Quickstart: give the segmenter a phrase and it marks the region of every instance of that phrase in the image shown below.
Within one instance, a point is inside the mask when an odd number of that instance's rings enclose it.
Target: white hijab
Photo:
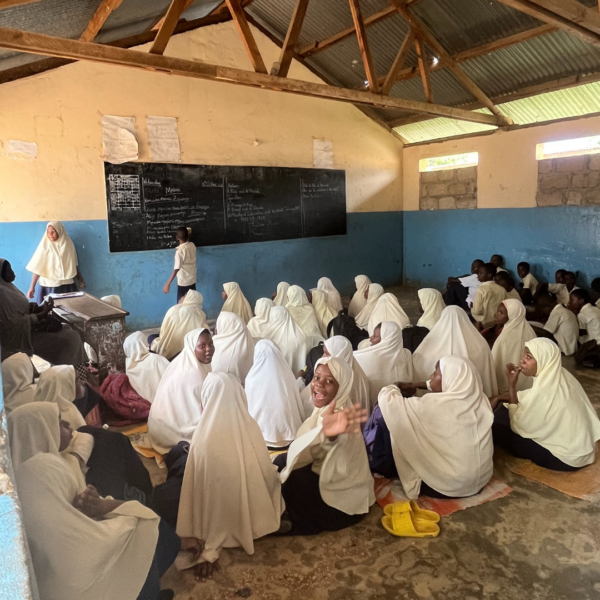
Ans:
[[[204,540],[206,544],[199,562],[213,562],[218,559],[222,548],[242,547],[248,555],[254,553],[253,540],[278,530],[284,506],[278,477],[259,427],[248,411],[246,397],[238,379],[227,374],[212,372],[206,379],[202,388],[202,402],[203,416],[193,436],[182,486],[177,527],[177,534],[182,537],[194,537]],[[187,568],[193,565],[182,554],[177,563],[178,568]]]
[[[42,238],[33,256],[26,267],[27,270],[43,278],[55,281],[63,281],[71,279],[75,277],[77,273],[77,257],[75,247],[62,224],[57,221],[48,222]],[[55,242],[49,240],[47,234],[47,230],[50,225],[56,230],[59,237]]]
[[[341,296],[338,291],[333,284],[331,280],[327,277],[323,277],[318,280],[317,289],[323,291],[327,296],[327,302],[337,317],[338,312],[343,309],[342,301]]]
[[[288,302],[286,306],[294,320],[302,330],[306,336],[310,348],[317,346],[322,341],[324,341],[315,312],[312,305],[309,302],[305,291],[297,285],[291,285],[288,291]]]
[[[352,298],[348,310],[349,316],[356,317],[365,306],[367,301],[364,297],[365,292],[371,283],[370,279],[365,275],[359,275],[355,277],[356,290],[357,289]]]
[[[215,349],[212,361],[212,370],[231,374],[237,376],[243,386],[246,377],[253,364],[254,341],[242,319],[236,314],[228,312],[221,312],[216,323],[216,329],[217,333],[213,338]]]
[[[278,347],[291,370],[295,373],[305,368],[306,363],[306,358],[310,349],[307,338],[302,330],[295,322],[292,318],[287,308],[282,306],[276,306],[270,311],[269,322],[267,327],[264,332],[264,337],[274,342]]]
[[[516,410],[511,409],[511,429],[523,437],[533,440],[544,447],[563,462],[574,467],[582,467],[595,461],[596,442],[600,439],[600,421],[587,395],[576,378],[562,367],[560,348],[547,338],[537,338],[529,341],[526,346],[537,361],[537,372],[531,389],[518,392],[518,404]]]
[[[154,449],[165,455],[170,449],[181,441],[191,441],[194,432],[201,417],[200,391],[206,377],[211,371],[211,365],[200,363],[195,355],[195,349],[198,339],[203,332],[208,330],[203,327],[190,332],[185,336],[184,349],[169,365],[159,383],[154,402],[151,407],[148,419],[148,428],[150,440]]]
[[[248,323],[252,317],[252,311],[249,303],[245,297],[238,283],[235,282],[223,283],[223,289],[227,295],[227,299],[222,307],[221,312],[228,312],[236,314],[243,320],[244,324]]]
[[[2,383],[4,398],[4,406],[7,416],[15,409],[20,406],[34,401],[36,386],[33,382],[34,378],[34,374],[33,365],[29,357],[24,353],[17,353],[4,360],[1,365]]]
[[[152,350],[170,360],[174,356],[183,349],[185,335],[191,331],[200,328],[208,328],[206,321],[206,316],[202,309],[203,303],[203,297],[201,293],[190,289],[186,294],[181,304],[175,305],[168,310],[163,320],[160,331],[160,336],[152,342]]]
[[[508,313],[508,321],[504,326],[501,333],[495,341],[492,350],[492,356],[494,361],[499,393],[508,392],[509,385],[506,373],[506,364],[511,363],[518,365],[523,353],[526,343],[537,337],[534,331],[526,320],[526,310],[522,302],[512,299],[502,301]],[[517,384],[517,390],[521,391],[533,387],[533,378],[520,374]]]
[[[277,306],[286,306],[288,301],[288,297],[287,293],[290,286],[288,282],[280,282],[277,287],[277,291],[276,296],[273,303]]]
[[[368,324],[368,331],[369,335],[373,335],[375,328],[381,323],[385,321],[397,323],[401,330],[410,325],[410,320],[400,305],[396,296],[390,293],[385,293],[380,297],[371,314]]]
[[[460,356],[469,360],[475,365],[482,380],[484,394],[491,398],[498,393],[498,389],[493,359],[488,344],[470,321],[462,308],[455,306],[448,306],[443,310],[439,321],[427,335],[413,354],[413,364],[415,381],[426,381],[434,371],[436,363],[442,358],[449,356]]]
[[[83,417],[77,408],[73,403],[76,398],[76,374],[73,366],[67,365],[55,366],[43,372],[40,376],[34,398],[34,402],[52,402],[58,405],[59,411],[62,419],[68,422],[72,429],[76,430],[86,424]]]
[[[333,319],[338,315],[329,305],[327,301],[327,294],[321,290],[316,289],[312,291],[312,305],[318,321],[321,333],[325,339],[328,337],[327,332],[327,327],[331,321]]]
[[[480,378],[474,366],[469,360],[459,357],[450,356],[440,359],[440,367],[442,374],[442,393],[427,393],[422,397],[403,398],[396,386],[386,386],[379,395],[379,405],[391,436],[394,459],[402,485],[409,498],[418,498],[422,480],[438,492],[451,497],[464,497],[476,494],[487,484],[493,473],[493,442],[491,430],[494,418],[489,401],[483,392]]]
[[[381,326],[381,340],[378,344],[354,352],[354,358],[362,368],[369,381],[370,386],[370,404],[374,408],[379,392],[385,386],[400,381],[409,382],[413,381],[413,370],[410,351],[403,348],[403,341],[402,332],[399,325],[393,322],[383,322]]]
[[[289,447],[286,466],[280,475],[282,484],[286,481],[293,470],[301,468],[312,463],[312,471],[319,475],[319,487],[321,497],[326,504],[349,515],[368,513],[370,507],[375,501],[372,476],[370,472],[364,441],[359,433],[342,434],[333,442],[326,440],[322,430],[323,413],[330,407],[315,408],[312,414],[302,425],[298,431],[296,439]],[[336,411],[342,410],[350,405],[353,380],[353,373],[351,367],[340,359],[331,357],[323,357],[315,364],[315,369],[320,365],[327,365],[340,386],[334,400]]]
[[[430,288],[425,288],[418,290],[418,296],[424,312],[418,321],[416,326],[424,327],[431,330],[433,327],[439,320],[443,311],[446,306],[443,299],[442,295],[438,290]]]
[[[259,339],[265,337],[264,332],[268,326],[270,309],[275,306],[274,302],[270,299],[266,298],[259,298],[255,305],[255,316],[249,321],[247,326],[249,331],[253,337]]]
[[[170,364],[168,360],[159,354],[149,352],[147,341],[147,336],[141,332],[137,332],[128,336],[125,340],[123,346],[126,359],[126,372],[129,382],[134,390],[143,398],[151,403],[154,401],[157,389],[161,379]]]
[[[372,282],[369,286],[368,298],[365,305],[358,314],[355,319],[357,326],[362,329],[367,330],[370,317],[380,297],[384,294],[384,290],[382,286]]]
[[[254,364],[247,377],[245,387],[248,403],[248,411],[258,424],[268,446],[277,447],[286,447],[295,439],[296,433],[304,420],[304,406],[302,401],[295,376],[275,343],[269,340],[261,340],[255,345]]]
[[[76,479],[64,461],[52,454],[39,454],[30,459],[17,470],[17,482],[24,523],[36,577],[42,597],[46,600],[104,600],[108,598],[123,600],[136,600],[145,582],[152,563],[158,539],[158,527],[160,519],[153,511],[136,502],[126,502],[100,520],[91,519],[71,505],[78,491]]]

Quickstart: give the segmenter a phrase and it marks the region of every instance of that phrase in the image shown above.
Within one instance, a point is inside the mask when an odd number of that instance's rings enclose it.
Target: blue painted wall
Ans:
[[[348,213],[348,235],[325,238],[316,238],[199,248],[197,256],[198,266],[198,289],[205,296],[204,308],[209,318],[216,317],[222,305],[221,293],[223,282],[237,281],[252,305],[257,299],[274,293],[278,282],[282,280],[308,288],[316,286],[319,277],[328,275],[342,294],[353,293],[355,275],[363,273],[375,281],[387,286],[401,283],[403,276],[403,212],[384,213]],[[176,286],[172,285],[170,295],[164,296],[162,289],[173,268],[174,250],[168,250],[110,254],[108,247],[107,222],[102,220],[66,221],[65,225],[76,246],[81,270],[89,292],[97,296],[120,294],[125,309],[129,311],[128,328],[137,329],[159,325],[167,309],[176,302]],[[16,223],[0,223],[0,257],[10,260],[17,276],[16,285],[26,294],[32,276],[25,268],[45,230],[46,222],[20,222]]]
[[[529,262],[534,276],[541,281],[554,282],[554,272],[561,267],[579,273],[578,284],[587,288],[592,279],[600,276],[600,207],[559,206],[561,207],[427,211],[404,212],[404,273],[406,283],[443,287],[448,277],[468,273],[472,261],[477,258],[488,260],[494,252],[503,255],[507,267],[516,277],[516,265],[523,260]]]

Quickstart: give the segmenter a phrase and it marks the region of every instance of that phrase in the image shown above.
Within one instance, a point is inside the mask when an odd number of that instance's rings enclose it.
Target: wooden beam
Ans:
[[[414,43],[417,56],[419,70],[423,86],[425,96],[428,103],[433,103],[433,94],[430,79],[428,64],[423,41],[415,37]]]
[[[379,86],[372,55],[370,49],[360,6],[359,0],[349,0],[349,3],[355,27],[357,38],[370,91],[374,93],[379,93]]]
[[[102,0],[97,10],[86,26],[86,28],[80,37],[80,41],[89,42],[93,41],[104,24],[112,12],[122,4],[123,0]]]
[[[408,54],[415,40],[414,30],[410,29],[402,43],[397,55],[382,85],[381,93],[384,95],[388,95],[397,79],[398,74],[401,70]]]
[[[176,26],[182,13],[192,4],[194,0],[172,0],[170,5],[159,29],[156,37],[149,51],[150,53],[154,54],[163,55],[168,43],[172,36]]]
[[[308,6],[309,0],[297,0],[296,4],[287,33],[286,37],[282,46],[279,61],[273,64],[271,71],[271,75],[283,77],[287,77],[292,60],[294,51],[299,37]]]
[[[532,0],[535,4],[556,14],[597,34],[600,34],[600,15],[597,10],[589,8],[575,0]]]
[[[90,43],[82,42],[5,28],[0,28],[0,47],[15,51],[75,60],[82,60],[188,77],[199,79],[233,84],[323,99],[383,108],[388,108],[498,126],[503,125],[503,119],[494,115],[471,112],[450,107],[419,102],[360,91],[279,77],[195,61]]]
[[[225,0],[229,8],[231,15],[245,47],[255,72],[260,73],[267,74],[267,70],[247,20],[245,12],[239,0]]]
[[[41,1],[39,0],[0,0],[0,9],[9,8],[16,6],[30,4]]]

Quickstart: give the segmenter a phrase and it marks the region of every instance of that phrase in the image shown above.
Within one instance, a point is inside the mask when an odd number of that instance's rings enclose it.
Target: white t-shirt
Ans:
[[[580,341],[582,344],[594,339],[600,344],[600,309],[590,304],[586,304],[581,310],[578,316],[579,325],[580,329],[584,329],[587,331],[587,335],[581,337]]]
[[[578,320],[574,313],[561,304],[557,304],[553,309],[544,328],[546,330],[553,334],[561,350],[565,355],[569,356],[573,354],[577,351],[577,343],[579,335],[579,325]]]
[[[187,243],[181,244],[177,247],[175,256],[174,269],[178,269],[177,276],[177,282],[179,286],[190,286],[196,283],[197,278],[196,249],[194,243],[188,241]]]
[[[469,293],[467,297],[466,301],[469,306],[472,306],[473,302],[474,302],[475,294],[481,283],[478,279],[478,274],[472,274],[472,275],[460,278],[459,279],[460,283],[465,287],[469,288]]]
[[[548,291],[555,294],[559,303],[565,305],[569,303],[569,292],[565,284],[559,284],[548,284]]]
[[[40,286],[50,288],[54,288],[59,287],[63,285],[72,284],[74,283],[74,277],[66,280],[52,280],[42,277],[40,277],[38,282]]]
[[[497,267],[496,269],[496,273],[503,272],[509,273],[508,272],[508,271],[502,267]]]
[[[524,289],[529,289],[533,295],[534,294],[535,294],[538,284],[538,282],[535,278],[531,273],[530,273],[526,275],[526,277],[521,279]]]

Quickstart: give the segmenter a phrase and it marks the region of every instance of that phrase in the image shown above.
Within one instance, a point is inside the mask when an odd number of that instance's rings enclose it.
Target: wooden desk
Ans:
[[[82,340],[90,345],[97,352],[99,364],[99,377],[101,383],[107,375],[112,366],[125,373],[125,357],[123,347],[125,336],[125,318],[130,314],[126,311],[116,308],[89,294],[84,292],[83,296],[67,298],[56,298],[54,312],[60,319],[67,323],[78,332]]]

